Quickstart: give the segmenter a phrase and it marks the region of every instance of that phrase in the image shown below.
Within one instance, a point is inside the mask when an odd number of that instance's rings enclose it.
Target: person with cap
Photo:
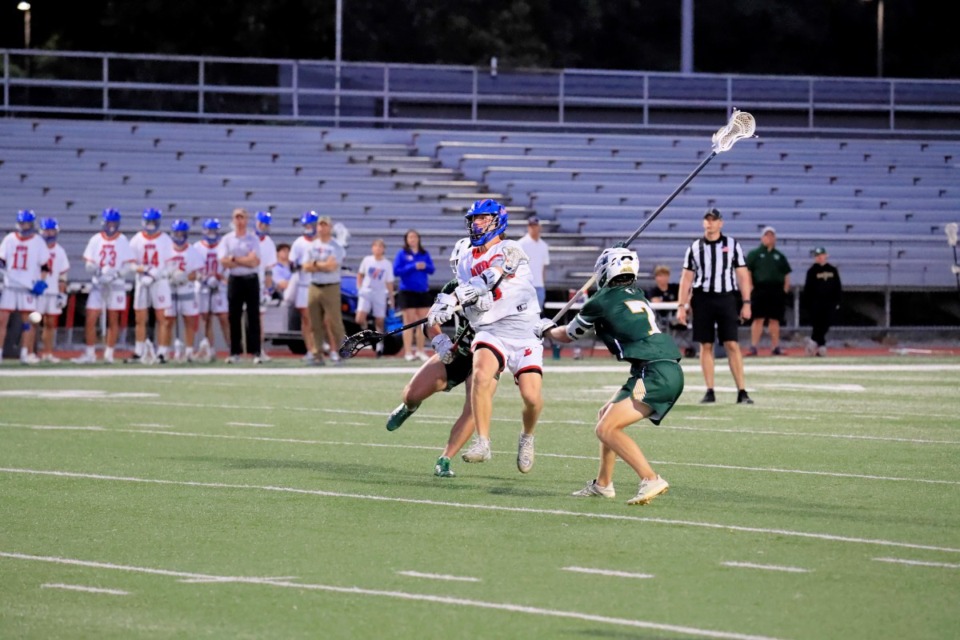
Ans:
[[[761,244],[746,255],[746,261],[753,283],[752,308],[751,343],[748,355],[757,356],[758,346],[766,321],[771,343],[772,355],[784,355],[780,345],[780,328],[783,317],[786,300],[791,286],[790,278],[791,268],[785,255],[776,248],[776,230],[771,226],[765,226],[761,233]]]
[[[325,330],[331,348],[330,358],[335,364],[340,361],[337,350],[344,340],[345,334],[341,310],[341,269],[345,256],[345,250],[333,237],[333,224],[330,216],[319,216],[317,223],[317,236],[310,245],[306,258],[301,267],[311,282],[308,294],[308,308],[313,335],[314,353],[314,364],[320,365],[324,364],[323,337]]]
[[[261,259],[259,238],[248,229],[249,214],[245,208],[235,208],[232,213],[232,221],[233,231],[225,235],[217,247],[217,256],[221,265],[228,272],[227,293],[230,336],[230,354],[226,360],[228,364],[237,363],[243,352],[244,343],[243,320],[246,306],[246,348],[248,353],[252,355],[255,364],[260,364],[260,317],[259,310],[260,288],[258,273]]]
[[[546,291],[545,286],[545,271],[550,262],[550,256],[549,245],[541,237],[541,224],[538,216],[530,216],[527,220],[527,233],[517,241],[529,258],[529,264],[533,277],[533,282],[540,307],[544,309]]]
[[[707,389],[701,403],[712,403],[716,401],[714,389],[714,343],[718,337],[726,351],[730,370],[738,389],[737,404],[753,404],[745,388],[742,354],[737,339],[739,320],[751,319],[751,303],[752,283],[741,246],[735,239],[722,234],[723,220],[720,210],[712,208],[705,212],[703,219],[704,236],[694,241],[686,251],[679,288],[677,320],[679,324],[687,324],[687,305],[690,304],[693,317],[693,340],[701,344],[700,361]],[[740,311],[736,310],[738,289],[742,297]]]
[[[840,276],[836,267],[828,263],[829,256],[824,246],[818,246],[812,252],[814,262],[808,270],[802,296],[802,300],[811,320],[812,334],[807,340],[805,350],[808,355],[825,356],[827,352],[826,343],[826,335],[835,319],[840,306],[842,295],[842,288]]]

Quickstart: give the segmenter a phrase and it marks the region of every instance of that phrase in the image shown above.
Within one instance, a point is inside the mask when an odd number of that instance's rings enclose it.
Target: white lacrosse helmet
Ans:
[[[333,225],[332,232],[333,239],[344,249],[348,248],[351,234],[347,227],[339,222]]]
[[[612,283],[617,284],[632,283],[637,277],[639,270],[639,259],[637,253],[624,247],[606,248],[595,263],[594,272],[597,278],[598,289]]]
[[[470,237],[465,237],[457,241],[452,250],[450,257],[450,263],[451,269],[455,275],[457,274],[458,264],[462,256],[472,248]]]

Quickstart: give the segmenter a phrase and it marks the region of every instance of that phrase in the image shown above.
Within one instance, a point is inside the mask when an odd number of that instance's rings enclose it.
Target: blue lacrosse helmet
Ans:
[[[266,236],[270,226],[272,223],[272,213],[264,211],[259,211],[256,215],[256,233],[261,239]]]
[[[35,213],[31,210],[22,210],[18,212],[16,220],[17,222],[17,231],[22,236],[31,236],[36,230],[35,224],[36,218]]]
[[[181,246],[187,243],[190,226],[186,220],[178,219],[171,224],[171,238],[176,245]]]
[[[45,218],[40,221],[40,228],[42,236],[48,245],[54,244],[57,238],[59,229],[58,221],[54,218]]]
[[[219,239],[219,235],[222,227],[220,221],[216,218],[208,218],[202,223],[203,233],[203,237],[211,244],[216,244]]]
[[[471,245],[475,247],[482,246],[505,231],[508,223],[508,214],[505,208],[495,200],[489,199],[475,201],[465,215],[466,226],[470,237]],[[491,215],[495,218],[483,228],[474,224],[474,216]]]
[[[315,236],[317,232],[317,226],[319,218],[318,214],[314,211],[308,211],[303,213],[300,219],[300,223],[303,227],[303,235],[309,237]]]
[[[142,225],[144,229],[151,233],[159,230],[162,213],[159,209],[153,208],[146,208],[142,214]]]
[[[108,208],[103,210],[101,217],[101,227],[104,233],[108,236],[112,236],[118,232],[121,219],[121,213],[117,210],[112,208]]]

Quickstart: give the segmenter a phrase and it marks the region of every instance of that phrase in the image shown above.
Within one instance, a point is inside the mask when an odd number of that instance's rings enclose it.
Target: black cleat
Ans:
[[[739,404],[753,404],[754,402],[748,395],[746,389],[742,389],[738,391],[736,403]]]
[[[705,394],[699,403],[715,403],[716,401],[714,390],[712,388],[707,390]]]

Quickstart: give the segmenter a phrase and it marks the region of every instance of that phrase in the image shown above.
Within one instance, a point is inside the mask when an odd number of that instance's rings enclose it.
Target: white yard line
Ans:
[[[738,568],[744,568],[792,573],[810,573],[811,570],[796,567],[773,565],[758,564],[747,562],[728,561],[719,563],[724,566]]]
[[[831,534],[735,525],[698,521],[584,512],[556,509],[543,509],[457,502],[326,491],[291,487],[158,479],[63,471],[20,468],[0,468],[0,473],[18,474],[103,481],[218,489],[274,492],[369,501],[522,514],[551,515],[565,517],[636,522],[708,529],[844,543],[935,551],[947,553],[960,553],[960,548],[878,539],[864,538]]]
[[[388,443],[370,443],[257,436],[248,436],[171,431],[152,431],[148,429],[110,429],[102,427],[63,427],[4,423],[0,423],[0,427],[56,430],[62,428],[110,433],[125,433],[129,434],[231,440],[267,442],[285,444],[300,444],[322,446],[344,446],[435,451],[437,446],[425,445],[408,445]],[[881,481],[905,481],[928,484],[960,485],[960,481],[929,479],[913,477],[886,476],[825,471],[731,465],[660,460],[650,460],[652,464],[708,468],[725,470],[804,475]],[[587,460],[595,460],[597,456],[589,455],[557,454],[539,451],[538,456],[562,459]],[[494,450],[493,452],[508,455],[514,452]],[[363,425],[365,423],[340,423]]]
[[[960,564],[956,563],[944,563],[924,561],[919,561],[891,558],[873,558],[874,561],[889,563],[901,564],[913,566],[932,567],[939,568],[960,569]]]
[[[134,427],[162,429],[173,428],[173,425],[156,423],[132,423],[128,426]]]
[[[230,422],[224,423],[229,426],[253,427],[256,428],[271,428],[276,425],[264,423],[240,422]]]
[[[406,571],[397,571],[396,574],[410,577],[448,581],[471,582],[475,583],[481,581],[479,578],[441,574],[425,573],[405,570]]]
[[[613,570],[608,570],[571,566],[570,566],[561,568],[561,570],[579,573],[615,577],[639,579],[650,579],[655,577],[653,574],[635,573]]]
[[[222,581],[247,583],[273,587],[318,591],[353,596],[371,596],[432,603],[451,606],[468,607],[547,617],[576,620],[622,627],[645,629],[691,636],[729,640],[776,640],[771,637],[639,620],[596,615],[572,611],[425,594],[320,584],[306,584],[277,579],[254,578],[250,579],[150,568],[56,557],[31,555],[7,552],[0,552],[0,557],[28,561],[34,561],[110,570],[193,579],[207,579],[213,582]]]
[[[129,595],[129,592],[117,589],[111,589],[90,587],[78,585],[73,585],[58,583],[46,583],[41,585],[41,588],[46,588],[59,589],[83,592],[99,594],[116,595]]]
[[[939,440],[916,438],[910,438],[845,434],[818,433],[806,432],[742,429],[730,429],[684,426],[670,426],[662,425],[650,425],[645,428],[685,431],[693,431],[750,435],[827,438],[887,442],[893,442],[913,444],[960,445],[960,440]]]

